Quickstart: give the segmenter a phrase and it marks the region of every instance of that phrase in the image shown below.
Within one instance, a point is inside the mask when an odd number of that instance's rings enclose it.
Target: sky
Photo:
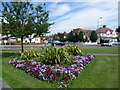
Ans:
[[[51,33],[47,34],[49,35],[53,34],[58,33],[58,32],[63,33],[64,31],[68,33],[69,32],[72,30],[77,28],[81,28],[87,30],[96,30],[98,27],[98,20],[99,22],[99,27],[103,27],[101,26],[105,25],[109,28],[110,28],[114,30],[118,27],[118,1],[120,0],[73,0],[75,1],[71,0],[32,0],[32,2],[36,2],[36,4],[41,1],[42,2],[46,2],[46,9],[50,12],[49,17],[48,23],[49,22],[54,22],[54,25],[51,26],[49,30]],[[100,18],[101,17],[103,18]]]

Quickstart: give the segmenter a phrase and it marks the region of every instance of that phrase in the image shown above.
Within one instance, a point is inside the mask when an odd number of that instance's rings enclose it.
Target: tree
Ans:
[[[117,29],[116,27],[116,32],[119,32],[120,34],[120,27],[119,25]]]
[[[3,9],[3,18],[4,20],[2,22],[3,28],[3,32],[7,34],[9,33],[13,35],[12,36],[19,38],[21,38],[21,44],[22,52],[24,51],[23,46],[23,37],[28,35],[32,35],[30,34],[35,33],[39,35],[40,36],[44,31],[44,33],[48,32],[48,29],[50,25],[52,25],[51,23],[47,23],[49,13],[47,12],[49,11],[43,10],[45,9],[41,6],[43,5],[39,5],[35,7],[34,6],[34,5],[29,2],[4,2],[2,3]],[[6,21],[7,23],[4,22]]]
[[[116,27],[116,32],[118,32],[118,36],[120,36],[120,27],[119,25],[117,29]],[[120,38],[117,38],[117,41],[120,42]]]
[[[90,37],[91,42],[96,42],[97,38],[98,40],[97,33],[94,31],[92,31]]]
[[[74,34],[72,30],[67,36],[67,40],[70,42],[73,42]]]
[[[74,42],[78,42],[79,38],[79,34],[77,33],[75,33],[74,36]]]
[[[84,38],[83,39],[84,34],[81,30],[79,33],[79,41],[82,42],[83,42]]]
[[[34,23],[35,23],[35,33],[40,36],[41,35],[43,35],[43,33],[49,33],[49,27],[55,23],[49,23],[47,22],[49,18],[49,11],[47,11],[45,10],[47,9],[43,10],[42,5],[38,5],[35,9],[35,12],[34,12],[36,15]],[[46,7],[46,5],[44,2],[43,7]]]

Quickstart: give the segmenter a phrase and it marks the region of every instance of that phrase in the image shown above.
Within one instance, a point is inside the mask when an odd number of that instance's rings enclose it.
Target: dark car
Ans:
[[[62,46],[66,44],[63,42],[57,41],[53,41],[55,42],[52,42],[53,47],[55,45],[61,45]]]

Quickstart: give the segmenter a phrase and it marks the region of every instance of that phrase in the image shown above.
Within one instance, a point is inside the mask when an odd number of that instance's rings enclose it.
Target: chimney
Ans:
[[[106,25],[103,25],[103,28],[106,28]]]

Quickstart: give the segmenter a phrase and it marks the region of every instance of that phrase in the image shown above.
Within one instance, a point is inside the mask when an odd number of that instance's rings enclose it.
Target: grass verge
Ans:
[[[81,47],[81,49],[85,52],[83,53],[88,53],[101,54],[120,54],[120,52],[118,52],[118,48],[120,47]]]
[[[88,64],[86,68],[80,73],[78,78],[72,82],[74,83],[69,87],[72,88],[118,88],[118,57],[116,56],[96,56],[90,64]]]
[[[117,88],[118,86],[118,57],[116,56],[96,56],[91,63],[87,65],[87,67],[78,75],[80,76],[71,83],[73,84],[68,87],[72,88]],[[9,87],[16,88],[55,88],[59,86],[54,84],[53,84],[43,81],[37,79],[32,77],[23,71],[19,69],[13,67],[12,65],[8,64],[8,61],[13,58],[19,55],[20,54],[4,53],[3,52],[2,61],[2,75],[3,79],[7,82],[7,84],[11,86]]]

